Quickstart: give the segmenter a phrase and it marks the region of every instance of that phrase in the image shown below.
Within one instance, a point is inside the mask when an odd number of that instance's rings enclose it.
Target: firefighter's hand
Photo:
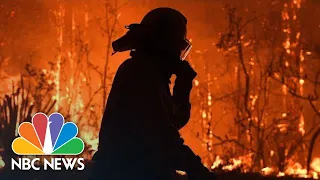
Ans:
[[[181,79],[185,81],[192,81],[197,75],[197,74],[193,68],[191,66],[188,61],[181,61],[181,62],[178,67],[177,72],[176,74],[177,78]]]

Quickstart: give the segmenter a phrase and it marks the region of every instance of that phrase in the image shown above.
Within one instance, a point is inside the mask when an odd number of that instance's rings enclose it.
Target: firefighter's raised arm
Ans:
[[[187,61],[181,61],[181,62],[178,69],[176,73],[176,75],[175,86],[174,84],[172,99],[175,105],[173,123],[174,124],[176,128],[180,129],[185,126],[188,122],[190,118],[191,105],[190,102],[190,94],[192,87],[193,79],[195,78],[197,74],[190,65]]]

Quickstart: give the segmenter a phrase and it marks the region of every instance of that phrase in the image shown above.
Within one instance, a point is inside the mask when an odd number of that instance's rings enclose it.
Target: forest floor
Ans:
[[[55,171],[51,170],[43,171],[44,170],[37,171],[33,170],[29,171],[5,170],[4,169],[0,170],[0,180],[88,180],[90,172],[90,168],[86,167],[86,169],[82,171],[73,170],[65,171]],[[288,176],[281,177],[271,176],[264,176],[258,173],[245,173],[237,172],[233,171],[235,172],[221,172],[217,174],[217,180],[300,180],[298,179],[304,180],[308,180],[305,178],[296,178]],[[179,176],[181,177],[176,180],[187,180],[187,176]],[[105,180],[108,180],[107,176]]]

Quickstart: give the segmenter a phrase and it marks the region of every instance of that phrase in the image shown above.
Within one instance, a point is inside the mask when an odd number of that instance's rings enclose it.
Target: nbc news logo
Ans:
[[[80,138],[76,137],[78,133],[78,129],[75,123],[71,122],[64,122],[64,117],[59,113],[53,113],[48,117],[43,113],[36,113],[32,118],[32,123],[26,122],[19,125],[18,132],[20,137],[17,137],[12,143],[12,149],[15,154],[20,155],[51,155],[78,155],[82,153],[84,149],[84,142]],[[73,170],[77,165],[77,170],[83,170],[84,168],[83,158],[51,158],[51,162],[44,158],[43,165],[43,169],[61,170],[63,166],[67,170]],[[40,158],[28,159],[30,158],[18,158],[18,161],[11,159],[11,170],[15,170],[15,167],[20,170],[40,170],[39,164]]]

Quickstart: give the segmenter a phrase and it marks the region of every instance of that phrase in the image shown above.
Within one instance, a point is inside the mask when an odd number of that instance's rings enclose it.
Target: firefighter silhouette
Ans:
[[[140,24],[132,24],[128,26],[128,31],[124,36],[113,42],[113,48],[115,52],[130,51],[131,58],[122,63],[118,69],[108,99],[102,121],[99,137],[99,147],[93,158],[94,163],[92,174],[92,179],[119,180],[166,180],[173,179],[176,170],[186,171],[190,180],[197,179],[197,180],[214,179],[214,175],[201,163],[201,159],[197,156],[193,152],[188,146],[184,145],[184,140],[180,137],[179,130],[186,125],[190,117],[190,107],[189,97],[192,86],[192,81],[197,75],[188,62],[184,60],[191,46],[186,37],[187,32],[186,28],[187,20],[179,11],[169,8],[158,8],[149,12],[143,19]],[[170,91],[170,77],[175,73],[176,77],[172,95]]]

